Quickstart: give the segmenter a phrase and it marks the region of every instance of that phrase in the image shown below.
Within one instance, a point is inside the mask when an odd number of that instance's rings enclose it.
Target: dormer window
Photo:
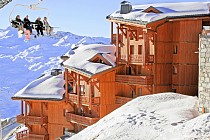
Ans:
[[[155,14],[163,13],[163,12],[152,6],[149,7],[142,12],[149,13],[157,13]]]

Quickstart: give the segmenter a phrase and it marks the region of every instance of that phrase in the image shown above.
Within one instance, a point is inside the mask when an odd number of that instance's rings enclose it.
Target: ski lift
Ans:
[[[47,11],[47,17],[49,17],[49,10],[46,8],[41,7],[37,6],[41,3],[37,3],[37,4],[26,5],[20,4],[16,4],[13,8],[9,16],[9,22],[11,22],[12,21],[11,16],[13,13],[16,7],[22,7],[32,10],[43,10]],[[38,1],[42,1],[44,0],[40,0]]]

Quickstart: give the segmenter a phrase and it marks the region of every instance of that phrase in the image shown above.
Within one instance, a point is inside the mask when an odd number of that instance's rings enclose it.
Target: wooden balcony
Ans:
[[[19,123],[26,124],[24,123],[28,124],[37,125],[42,125],[47,123],[48,121],[48,117],[44,117],[32,116],[27,115],[27,116],[22,115],[18,115],[17,118],[17,122]]]
[[[127,62],[127,56],[125,55],[119,55],[119,62]]]
[[[127,75],[116,75],[115,77],[115,81],[121,83],[132,84],[137,85],[135,84],[142,85],[152,85],[153,83],[153,76],[143,76]]]
[[[129,62],[132,63],[137,63],[141,64],[146,63],[153,63],[154,61],[154,55],[145,55],[147,56],[143,55],[137,55],[131,54],[133,55],[129,55]],[[127,56],[125,55],[120,55],[119,62],[127,62]],[[145,59],[145,63],[144,61]]]
[[[49,140],[48,135],[33,134],[29,134],[29,131],[27,130],[23,130],[23,131],[16,133],[16,139],[19,140],[48,140],[48,138]]]
[[[23,115],[18,115],[16,118],[18,123],[24,124],[25,122],[25,116]]]
[[[78,115],[68,112],[66,115],[66,116],[67,121],[74,123],[80,124],[85,126],[89,126],[95,123],[100,119],[98,118],[93,118],[85,116]]]
[[[86,105],[89,106],[90,101],[88,96],[80,96],[80,102],[82,105]],[[78,100],[77,99],[78,95],[76,94],[69,94],[69,101],[74,103],[77,104]],[[92,100],[92,104],[99,104],[100,102],[100,97],[93,97]]]
[[[131,63],[144,63],[144,55],[130,55],[129,58]],[[153,63],[154,61],[154,55],[146,55],[145,58],[145,63]]]
[[[132,100],[133,98],[124,97],[120,96],[114,96],[116,97],[115,102],[117,104],[122,104],[122,105]]]
[[[112,37],[111,44],[115,44],[116,46],[116,42],[117,38],[116,34],[113,34]]]

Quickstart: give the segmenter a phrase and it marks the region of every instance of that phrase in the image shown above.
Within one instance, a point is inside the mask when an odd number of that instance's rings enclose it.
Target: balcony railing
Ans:
[[[125,55],[120,55],[119,57],[119,61],[122,62],[127,62],[127,56]]]
[[[80,103],[84,105],[89,105],[90,101],[88,96],[80,96]],[[77,98],[78,95],[74,94],[69,94],[69,98],[70,102],[72,102],[76,104],[77,104],[78,101]],[[92,97],[92,104],[99,104],[100,102],[100,97]]]
[[[48,135],[33,134],[29,134],[29,131],[27,130],[23,130],[23,131],[16,133],[16,139],[19,140],[48,140],[48,138],[49,140]]]
[[[115,96],[116,98],[115,103],[118,104],[122,104],[122,105],[132,100],[132,98],[125,97],[119,96]]]
[[[23,115],[18,115],[16,118],[18,123],[24,124],[25,122],[25,116]]]
[[[73,123],[77,123],[85,126],[89,126],[95,123],[100,119],[98,118],[94,118],[83,116],[78,115],[68,112],[66,115],[67,122],[68,121]]]
[[[153,63],[154,61],[154,55],[146,55],[145,58],[144,58],[144,55],[137,55],[131,54],[130,56],[129,54],[129,59],[130,63],[144,63],[144,60],[145,59],[145,63]],[[120,55],[119,61],[122,62],[126,62],[127,60],[127,56],[125,55]]]
[[[29,131],[27,130],[23,130],[23,131],[16,133],[16,139],[19,140],[26,140],[24,139],[28,138],[29,134]]]
[[[153,76],[142,76],[126,75],[116,75],[115,77],[115,81],[117,82],[131,84],[145,85],[149,85],[153,84]]]
[[[29,115],[26,116],[22,115],[18,115],[17,118],[17,122],[20,123],[24,123],[22,124],[27,123],[25,124],[39,125],[46,124],[48,121],[48,117],[44,116],[46,117],[29,116]]]
[[[129,58],[130,58],[130,62],[133,63],[143,63],[143,55],[130,55]]]

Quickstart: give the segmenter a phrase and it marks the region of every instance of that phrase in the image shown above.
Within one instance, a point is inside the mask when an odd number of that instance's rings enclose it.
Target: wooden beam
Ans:
[[[68,69],[65,69],[65,74],[64,72],[65,76],[64,74],[65,78],[65,99],[66,97],[65,101],[67,104],[69,99],[68,86]]]
[[[113,22],[111,22],[111,44],[114,44],[113,39]]]
[[[92,110],[92,91],[93,93],[92,88],[92,83],[90,82],[89,95],[89,110]]]
[[[80,108],[81,105],[80,104],[80,74],[77,74],[77,102]]]
[[[118,63],[119,58],[118,60],[120,54],[119,53],[119,26],[117,26],[117,30],[116,41],[116,58],[117,66],[119,62]]]
[[[130,30],[130,33],[133,35],[131,36],[135,36],[134,37],[137,42],[137,31],[135,30]],[[134,32],[135,32],[135,33],[134,34]]]
[[[134,23],[127,21],[120,21],[116,19],[107,19],[111,22],[113,22],[127,25],[138,27],[144,27],[147,25],[143,25],[138,23]]]
[[[129,57],[130,51],[129,47],[130,49],[130,39],[129,35],[130,33],[129,32],[131,31],[127,30],[127,63],[129,63],[130,62]]]
[[[100,92],[100,87],[96,84],[99,83],[99,81],[95,81],[93,82],[94,81],[91,82],[93,86],[95,86]]]
[[[27,124],[27,104],[25,100],[25,124]]]
[[[21,115],[25,114],[23,112],[23,100],[21,100]]]
[[[90,78],[88,78],[82,75],[80,75],[82,79],[86,82],[88,82]]]
[[[123,30],[126,28],[120,28],[122,27],[119,28],[122,33],[125,37],[127,37],[127,33]]]

